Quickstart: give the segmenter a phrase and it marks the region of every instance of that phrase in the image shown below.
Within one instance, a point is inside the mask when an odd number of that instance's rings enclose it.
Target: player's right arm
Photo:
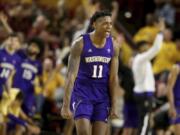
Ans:
[[[70,110],[70,101],[72,89],[74,85],[74,81],[75,81],[77,75],[80,62],[80,58],[83,46],[83,41],[81,36],[80,38],[75,41],[72,45],[69,58],[68,65],[68,69],[67,78],[65,83],[65,87],[64,89],[65,91],[63,101],[63,105],[61,111],[61,113],[62,117],[68,119],[72,117],[72,114]]]
[[[0,20],[2,23],[4,27],[9,34],[12,33],[13,33],[13,31],[11,27],[9,25],[7,21],[7,17],[4,13],[0,12]]]
[[[176,114],[177,116],[174,103],[174,101],[173,88],[177,79],[177,77],[180,71],[179,67],[176,65],[174,66],[173,66],[172,70],[170,72],[168,79],[167,89],[168,93],[167,91],[167,96],[169,103],[170,107],[169,112],[170,117],[175,118],[176,118]]]
[[[139,57],[139,62],[145,62],[151,60],[157,55],[161,48],[163,41],[163,36],[164,38],[163,33],[163,32],[165,29],[165,24],[164,19],[160,19],[159,22],[159,24],[158,24],[160,32],[158,33],[154,41],[153,45],[149,50],[145,52],[140,54]]]

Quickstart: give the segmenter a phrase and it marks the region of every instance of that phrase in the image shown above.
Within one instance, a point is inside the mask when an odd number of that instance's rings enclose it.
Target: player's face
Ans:
[[[7,45],[9,49],[11,49],[15,51],[19,49],[20,49],[20,42],[18,37],[9,37],[6,42]]]
[[[28,48],[28,53],[31,55],[38,55],[38,54],[40,51],[36,43],[31,43]]]
[[[97,32],[100,33],[105,36],[109,36],[111,32],[112,26],[112,20],[110,16],[104,16],[106,17],[102,17],[96,20],[95,24],[94,22],[94,27]]]
[[[45,71],[49,71],[53,69],[53,63],[51,59],[47,58],[46,58],[43,63],[43,68]]]

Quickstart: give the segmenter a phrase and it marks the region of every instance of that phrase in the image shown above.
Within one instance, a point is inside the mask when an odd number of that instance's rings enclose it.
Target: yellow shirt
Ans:
[[[180,50],[178,50],[177,51],[176,46],[174,42],[164,42],[161,49],[156,58],[153,64],[153,68],[154,74],[157,74],[165,70],[170,70],[173,65],[174,64],[178,61],[180,61]]]
[[[58,3],[58,0],[38,0],[38,2],[37,0],[38,4],[44,5],[50,7],[56,7]]]
[[[153,43],[154,40],[159,30],[158,31],[157,27],[153,26],[146,26],[142,28],[135,34],[134,39],[134,40],[136,43],[143,40],[143,41],[147,41],[148,42]]]
[[[71,11],[76,9],[78,6],[83,5],[87,3],[90,3],[86,0],[66,0],[64,1],[65,7],[67,7],[70,11],[71,9]]]
[[[20,90],[15,88],[11,88],[9,92],[9,94],[5,91],[3,91],[3,95],[0,103],[0,110],[1,118],[0,122],[5,121],[5,119],[8,113],[11,113],[16,115],[17,116],[19,115],[19,111],[17,111],[21,109],[21,107],[19,106],[13,106],[12,108],[11,104],[15,101],[16,97]]]
[[[43,94],[47,97],[52,99],[54,95],[54,91],[59,87],[64,87],[65,81],[63,77],[60,73],[54,71],[54,73],[53,71],[50,75],[46,72],[44,72],[42,77],[43,77],[44,90]]]
[[[132,50],[126,42],[123,42],[122,45],[121,49],[122,51],[122,62],[126,65],[128,65],[131,57],[132,57]]]

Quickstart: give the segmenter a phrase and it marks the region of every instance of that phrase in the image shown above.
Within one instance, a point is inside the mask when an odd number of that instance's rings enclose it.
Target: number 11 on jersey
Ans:
[[[93,68],[93,73],[92,78],[102,78],[103,66],[104,65],[94,65]]]

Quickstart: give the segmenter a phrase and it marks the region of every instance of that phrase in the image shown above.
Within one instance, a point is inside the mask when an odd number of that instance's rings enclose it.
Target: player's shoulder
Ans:
[[[21,63],[23,60],[22,56],[21,58],[16,52],[13,57],[18,63]]]
[[[36,60],[36,64],[39,69],[43,68],[42,67],[42,62],[40,60]]]
[[[120,44],[118,42],[117,38],[113,36],[110,36],[111,40],[112,38],[112,43],[114,51],[114,52],[119,54],[120,48]]]
[[[112,40],[112,41],[114,48],[120,48],[121,46],[119,42],[117,37],[112,35],[110,35],[110,37]]]
[[[71,47],[71,51],[76,51],[81,52],[83,48],[83,36],[78,37],[80,38],[75,39],[72,43]]]
[[[4,48],[0,48],[0,53],[4,53],[5,51],[5,49]]]
[[[27,58],[27,55],[25,50],[24,49],[20,49],[16,51],[16,53],[22,60]]]

